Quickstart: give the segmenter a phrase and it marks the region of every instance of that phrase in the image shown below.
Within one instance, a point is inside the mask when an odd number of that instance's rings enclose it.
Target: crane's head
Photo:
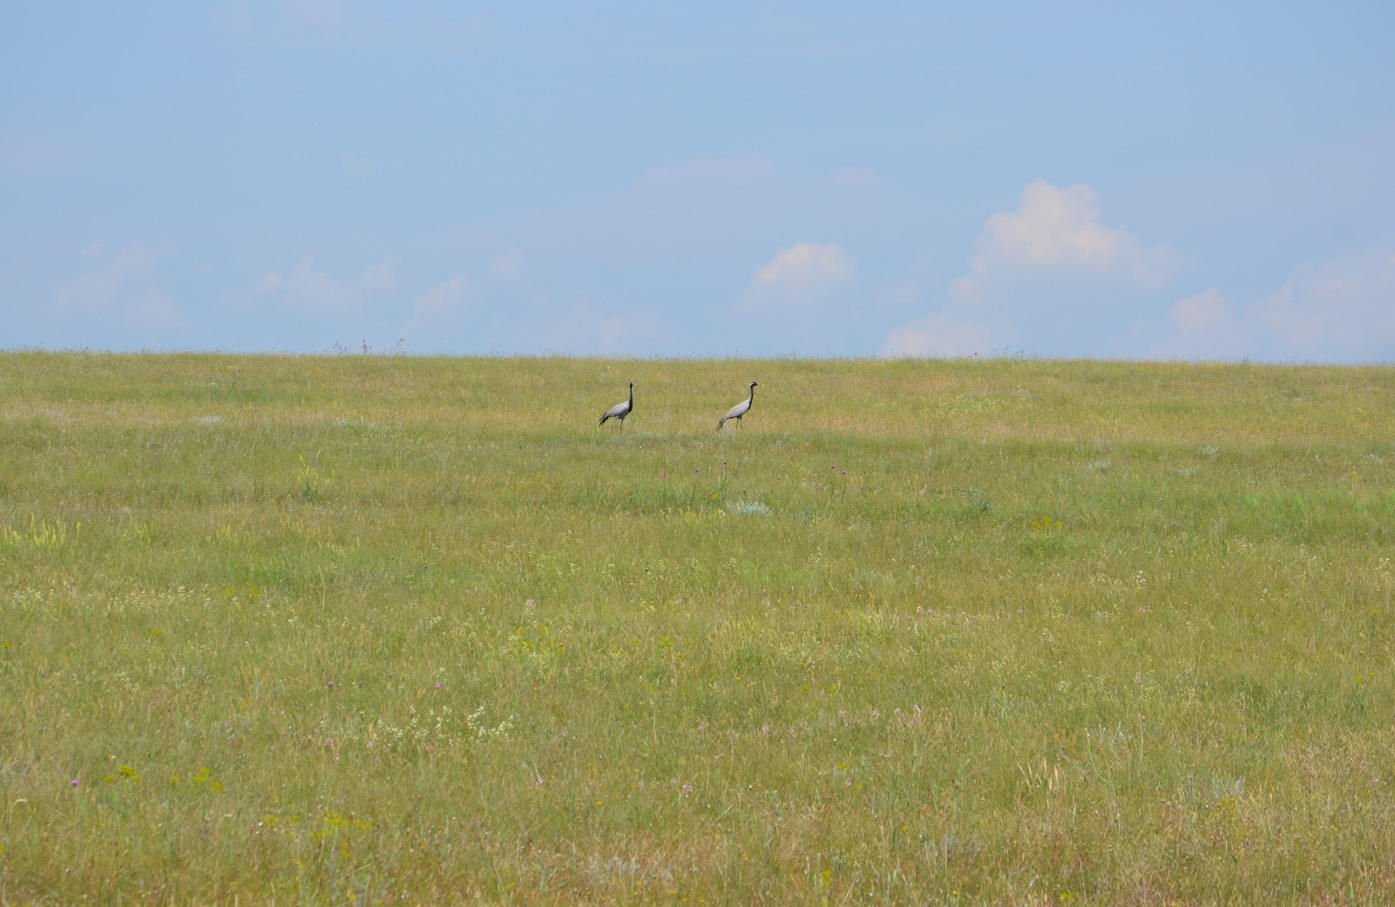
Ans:
[[[754,381],[750,383],[750,387],[753,388],[758,385],[758,383]]]

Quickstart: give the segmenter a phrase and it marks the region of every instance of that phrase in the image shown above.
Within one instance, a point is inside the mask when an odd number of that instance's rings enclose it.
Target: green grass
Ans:
[[[1395,899],[1395,563],[1395,369],[996,360],[907,362],[516,360],[105,355],[0,353],[0,902],[351,903],[551,902],[802,903],[1387,903]],[[621,432],[594,423],[634,380],[637,409]],[[753,379],[761,384],[745,426],[712,429]]]

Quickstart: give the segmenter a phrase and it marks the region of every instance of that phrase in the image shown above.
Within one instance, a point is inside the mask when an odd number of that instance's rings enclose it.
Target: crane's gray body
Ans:
[[[754,388],[758,386],[757,382],[751,382],[750,386],[751,394],[749,398],[733,407],[728,413],[719,420],[718,429],[720,430],[727,421],[734,419],[741,425],[742,418],[750,409],[753,403],[754,393]]]
[[[633,408],[633,383],[629,384],[629,399],[614,406],[607,410],[601,418],[599,424],[603,425],[608,420],[612,418],[617,419],[623,428],[624,419],[630,414]]]

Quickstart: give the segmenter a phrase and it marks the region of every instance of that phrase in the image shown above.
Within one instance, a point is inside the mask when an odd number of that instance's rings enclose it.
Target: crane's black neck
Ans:
[[[631,382],[629,386],[629,402],[631,409],[633,402],[633,383]]]

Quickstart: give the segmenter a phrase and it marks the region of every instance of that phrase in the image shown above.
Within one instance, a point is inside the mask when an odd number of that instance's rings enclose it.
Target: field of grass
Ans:
[[[0,354],[0,903],[898,903],[1390,903],[1395,897],[1395,369],[1024,361],[653,361]],[[637,409],[622,431],[595,422],[634,380]],[[753,379],[761,383],[745,426],[712,430]]]

